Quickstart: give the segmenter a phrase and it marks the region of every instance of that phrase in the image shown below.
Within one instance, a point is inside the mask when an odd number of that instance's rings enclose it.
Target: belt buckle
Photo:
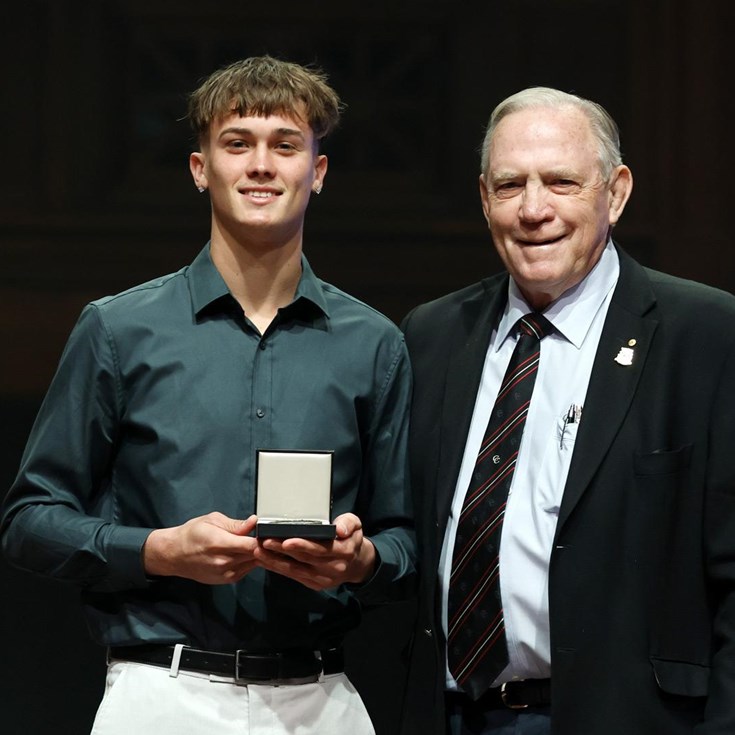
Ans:
[[[239,684],[244,680],[240,677],[240,656],[243,651],[242,649],[237,649],[235,652],[235,661],[233,674],[236,683]]]
[[[501,700],[504,706],[510,709],[515,710],[522,710],[527,708],[530,706],[527,704],[515,704],[509,701],[508,697],[509,695],[507,688],[507,685],[513,682],[504,682],[500,688]]]
[[[240,662],[241,656],[252,656],[257,654],[252,654],[244,649],[237,649],[235,652],[235,667],[234,674],[235,684],[240,686],[255,685],[275,686],[314,683],[319,680],[319,672],[307,676],[292,678],[284,678],[278,675],[268,676],[240,676]],[[282,654],[274,654],[280,660]]]
[[[235,656],[234,675],[235,683],[239,685],[258,684],[266,683],[273,680],[268,678],[259,678],[240,676],[240,659],[241,655],[250,655],[246,649],[237,649],[235,652]]]

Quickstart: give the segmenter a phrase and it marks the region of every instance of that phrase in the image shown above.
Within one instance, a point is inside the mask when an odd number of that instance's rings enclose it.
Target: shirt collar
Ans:
[[[209,242],[197,256],[188,269],[187,274],[194,312],[197,315],[211,304],[220,299],[230,295],[229,289],[211,259]]]
[[[577,348],[581,347],[598,311],[617,282],[619,274],[619,257],[610,239],[605,247],[599,260],[590,272],[580,283],[566,291],[542,313],[551,322],[557,331]],[[521,293],[512,277],[509,282],[507,304],[497,330],[495,342],[495,351],[499,350],[519,319],[532,310]]]
[[[210,249],[210,244],[208,243],[197,256],[190,266],[187,273],[194,312],[198,315],[205,309],[215,302],[225,297],[230,297],[230,292],[223,278],[211,260]],[[315,275],[306,258],[302,253],[301,260],[302,272],[293,301],[286,308],[290,308],[303,301],[308,301],[319,309],[325,316],[329,317],[329,310],[321,281]]]
[[[295,304],[301,300],[306,300],[310,302],[314,305],[329,319],[330,314],[322,282],[315,275],[310,266],[306,257],[302,254],[301,258],[302,272],[292,304]]]

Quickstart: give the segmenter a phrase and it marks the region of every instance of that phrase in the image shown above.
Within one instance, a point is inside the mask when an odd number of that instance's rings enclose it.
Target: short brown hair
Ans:
[[[326,75],[318,69],[280,60],[267,55],[244,59],[214,72],[189,96],[188,117],[199,142],[203,141],[213,121],[234,112],[242,116],[252,115],[267,116],[274,114],[296,114],[301,104],[305,110],[306,119],[317,141],[323,139],[337,126],[343,105],[335,91],[328,85]]]

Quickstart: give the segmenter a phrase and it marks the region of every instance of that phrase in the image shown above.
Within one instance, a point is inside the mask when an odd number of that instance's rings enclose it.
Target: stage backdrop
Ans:
[[[734,35],[732,3],[722,0],[524,0],[476,4],[436,0],[358,3],[280,0],[276,5],[213,0],[29,0],[4,7],[1,34],[3,175],[0,179],[0,416],[4,438],[0,446],[0,481],[10,486],[29,428],[72,325],[85,302],[181,267],[192,259],[208,238],[209,206],[190,181],[187,160],[192,144],[184,116],[186,93],[217,66],[262,52],[323,67],[347,104],[342,127],[324,149],[331,161],[323,194],[310,207],[304,250],[318,274],[377,307],[397,322],[415,304],[469,283],[499,268],[479,207],[477,151],[490,110],[501,98],[529,85],[549,85],[588,96],[606,106],[620,124],[625,161],[633,168],[636,190],[615,236],[627,250],[648,265],[735,291],[735,263],[731,231],[733,98],[728,56]],[[4,735],[80,735],[87,731],[103,686],[104,654],[88,642],[73,590],[11,570],[2,562],[0,730]],[[412,608],[406,605],[370,613],[349,644],[349,667],[372,712],[380,735],[396,732]]]

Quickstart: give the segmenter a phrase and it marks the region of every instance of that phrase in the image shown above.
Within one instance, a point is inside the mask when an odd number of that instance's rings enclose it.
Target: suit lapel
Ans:
[[[461,308],[461,318],[450,347],[448,362],[446,388],[442,407],[439,467],[437,478],[437,504],[438,518],[447,518],[463,457],[465,446],[492,331],[498,322],[507,298],[507,277],[499,281],[483,281],[484,291],[480,298],[465,302]]]
[[[600,339],[585,400],[582,418],[561,505],[557,528],[557,535],[581,498],[612,444],[631,405],[658,321],[644,315],[654,306],[655,298],[643,268],[619,250],[621,272]],[[632,349],[632,364],[627,364],[625,349]]]

